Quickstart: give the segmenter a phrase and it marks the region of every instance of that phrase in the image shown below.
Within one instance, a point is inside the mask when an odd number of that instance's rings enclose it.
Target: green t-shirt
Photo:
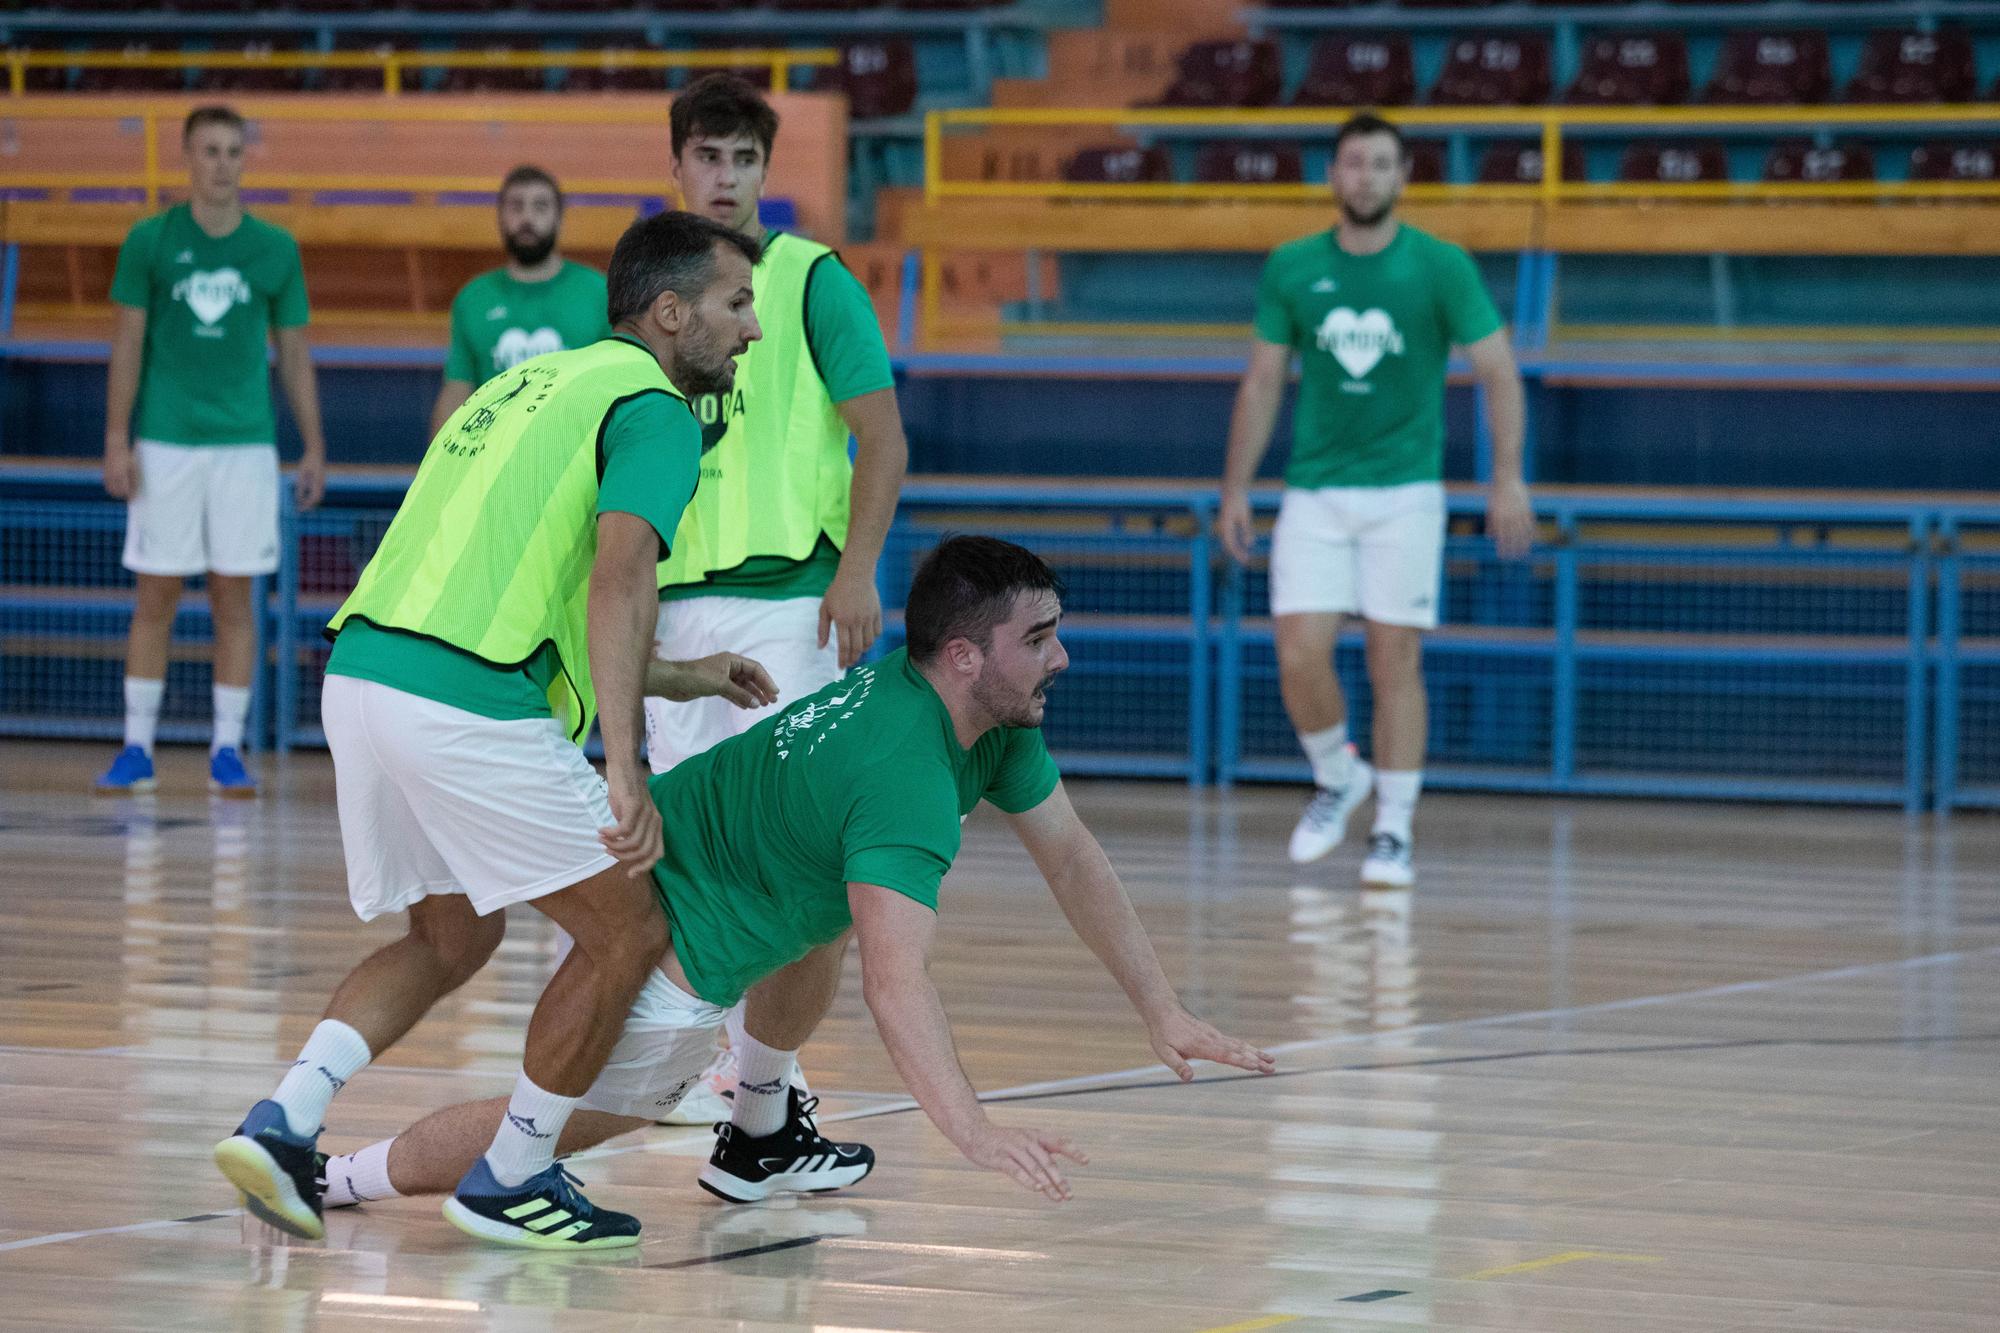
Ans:
[[[357,617],[349,619],[338,636],[324,671],[368,680],[493,719],[508,720],[553,716],[547,693],[561,665],[554,644],[546,642],[524,663],[495,664],[451,645],[403,630],[376,626]],[[603,434],[603,467],[596,513],[623,512],[641,517],[656,531],[664,557],[696,485],[699,465],[699,429],[683,402],[664,393],[648,393],[617,405]]]
[[[1342,251],[1332,230],[1276,248],[1264,267],[1258,291],[1254,333],[1265,342],[1291,347],[1301,354],[1302,389],[1294,414],[1294,441],[1284,478],[1291,487],[1384,486],[1442,479],[1443,403],[1449,348],[1478,342],[1503,324],[1468,252],[1404,223],[1388,246],[1376,255],[1356,256]]]
[[[519,282],[502,267],[475,277],[460,290],[451,307],[451,337],[444,378],[479,385],[520,362],[543,353],[585,347],[610,335],[606,278],[593,268],[567,260],[553,277],[540,282]]]
[[[949,713],[932,687],[899,649],[652,780],[650,789],[666,830],[665,853],[654,872],[677,954],[697,995],[713,1004],[732,1005],[754,981],[837,937],[851,925],[848,882],[877,884],[936,910],[939,883],[959,851],[961,821],[982,799],[1015,814],[1034,808],[1055,790],[1059,777],[1038,729],[995,728],[967,750],[959,747]]]
[[[268,330],[306,326],[309,307],[299,247],[287,231],[246,214],[227,237],[212,237],[200,227],[185,203],[135,223],[120,249],[110,294],[114,303],[146,311],[147,321],[132,432],[136,438],[182,445],[274,444],[277,436],[270,389]]]
[[[841,403],[894,385],[893,371],[871,299],[862,283],[835,257],[828,256],[814,265],[808,279],[803,313],[807,347],[831,401]],[[783,557],[754,557],[728,570],[718,571],[699,584],[682,584],[662,591],[662,601],[714,595],[772,600],[823,596],[838,570],[840,551],[824,536],[812,554],[800,562]],[[728,413],[699,399],[694,408],[704,424],[704,447],[712,447],[727,427]],[[783,235],[775,232],[767,237],[767,249]]]

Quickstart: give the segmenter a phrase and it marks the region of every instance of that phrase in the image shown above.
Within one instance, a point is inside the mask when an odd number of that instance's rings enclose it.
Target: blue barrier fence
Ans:
[[[1536,497],[1542,538],[1525,561],[1500,561],[1478,530],[1479,494],[1453,494],[1446,552],[1445,623],[1427,642],[1431,785],[1498,790],[2000,807],[2000,505],[1546,489]],[[1278,697],[1265,569],[1232,564],[1215,543],[1216,493],[1200,486],[918,481],[910,482],[879,571],[885,606],[901,606],[914,562],[946,531],[985,531],[1034,546],[1069,583],[1064,634],[1074,663],[1049,713],[1049,741],[1068,772],[1213,781],[1307,779]],[[0,470],[0,734],[116,738],[131,581],[118,564],[123,515],[82,468]],[[265,644],[258,686],[264,742],[280,749],[320,743],[317,696],[328,648],[319,631],[379,542],[408,478],[386,473],[336,478],[320,510],[285,513],[284,567],[260,594]],[[163,738],[205,735],[208,621],[202,597],[191,591],[177,623]],[[1342,636],[1335,656],[1359,736],[1366,737],[1370,703],[1359,632]],[[900,618],[890,615],[884,648],[900,641]],[[1256,507],[1268,519],[1278,497],[1265,494]]]

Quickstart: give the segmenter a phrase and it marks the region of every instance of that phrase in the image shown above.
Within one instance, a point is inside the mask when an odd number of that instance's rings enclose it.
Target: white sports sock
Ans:
[[[1323,790],[1342,791],[1350,777],[1354,754],[1348,749],[1349,732],[1344,722],[1321,731],[1297,733],[1301,745],[1311,765],[1316,785]]]
[[[796,1066],[797,1050],[780,1050],[767,1046],[739,1026],[731,1033],[732,1047],[737,1059],[738,1077],[730,1123],[748,1137],[759,1138],[775,1133],[785,1125],[788,1117],[791,1075]]]
[[[125,712],[125,745],[139,747],[149,755],[153,752],[165,686],[165,679],[147,679],[127,675],[123,681]]]
[[[250,703],[250,688],[215,684],[212,689],[214,718],[214,727],[211,754],[223,748],[241,749]]]
[[[504,1186],[517,1186],[552,1165],[561,1132],[580,1099],[548,1092],[534,1083],[523,1069],[491,1147],[484,1154],[495,1178]]]
[[[365,1040],[354,1028],[338,1020],[326,1019],[319,1022],[290,1070],[271,1097],[284,1108],[289,1128],[294,1134],[310,1136],[319,1133],[327,1109],[335,1094],[373,1058]]]
[[[325,1167],[326,1188],[324,1198],[325,1207],[335,1207],[401,1197],[391,1182],[388,1167],[389,1153],[395,1139],[379,1141],[353,1153],[331,1157]]]
[[[1421,770],[1397,771],[1378,770],[1375,777],[1376,810],[1373,833],[1391,833],[1407,844],[1411,842],[1413,817],[1421,788],[1423,775]]]

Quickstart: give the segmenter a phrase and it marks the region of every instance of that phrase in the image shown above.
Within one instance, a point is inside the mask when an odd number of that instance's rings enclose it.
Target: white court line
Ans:
[[[1376,1043],[1383,1040],[1581,1016],[1704,1000],[1839,980],[1882,972],[1905,971],[2000,955],[2000,945],[1907,958],[1583,1005],[1443,1021],[1289,1042],[1267,1048],[1275,1055]],[[1149,1064],[1116,1071],[1020,1085],[979,1094],[982,1102],[1018,1099],[1043,1093],[1114,1088],[1125,1081],[1159,1078],[1164,1066]],[[915,1100],[905,1097],[892,1102],[814,1117],[827,1123],[865,1119],[919,1108]],[[668,1149],[686,1142],[685,1136],[672,1136],[627,1146],[594,1149],[573,1156],[581,1160]]]
[[[1270,1047],[1274,1055],[1373,1043],[1392,1037],[1399,1038],[1621,1011],[1769,991],[1880,973],[1907,971],[2000,955],[2000,945],[1971,950],[1962,950],[1584,1005],[1493,1015],[1297,1041]],[[1138,1077],[1158,1078],[1160,1065],[1145,1065],[1117,1071],[1014,1086],[981,1094],[980,1101],[995,1101],[1045,1093],[1115,1086]],[[0,1243],[0,1253],[60,1242],[182,1225],[178,1220],[168,1219],[82,1231],[59,1233]],[[632,1145],[595,1149],[572,1155],[571,1161],[588,1161],[642,1152],[657,1152],[696,1141],[706,1130],[691,1130],[685,1133],[659,1136]],[[917,1109],[917,1103],[908,1097],[815,1118],[825,1123],[859,1120]],[[444,1074],[456,1071],[408,1071]]]

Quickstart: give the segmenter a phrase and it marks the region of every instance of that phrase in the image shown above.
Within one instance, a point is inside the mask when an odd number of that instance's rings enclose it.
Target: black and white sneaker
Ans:
[[[811,1115],[819,1099],[803,1097],[796,1088],[790,1090],[787,1123],[774,1133],[757,1139],[745,1136],[729,1122],[717,1125],[717,1143],[698,1181],[704,1189],[728,1202],[754,1203],[779,1193],[816,1193],[840,1189],[858,1182],[871,1171],[876,1161],[872,1149],[860,1143],[835,1143],[821,1136]]]
[[[1413,885],[1412,849],[1409,842],[1393,833],[1377,832],[1370,838],[1369,853],[1361,868],[1360,879],[1364,888],[1383,889],[1406,889]]]

